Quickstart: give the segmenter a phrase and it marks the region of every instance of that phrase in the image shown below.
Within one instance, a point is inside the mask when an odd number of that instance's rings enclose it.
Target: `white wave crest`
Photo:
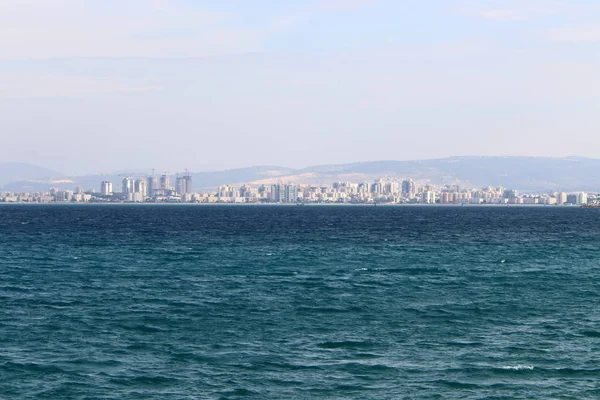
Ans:
[[[507,370],[517,370],[515,371],[524,370],[533,370],[534,368],[533,366],[529,365],[516,365],[514,366],[503,366],[500,368]]]

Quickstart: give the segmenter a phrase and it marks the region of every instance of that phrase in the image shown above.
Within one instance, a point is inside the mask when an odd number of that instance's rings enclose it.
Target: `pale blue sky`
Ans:
[[[266,164],[296,167],[319,164],[388,159],[415,159],[462,155],[600,156],[600,136],[596,131],[600,121],[600,1],[582,0],[308,0],[304,1],[80,0],[22,0],[0,3],[0,154],[2,161],[27,161],[68,173],[91,173],[142,167],[173,171],[217,169]]]

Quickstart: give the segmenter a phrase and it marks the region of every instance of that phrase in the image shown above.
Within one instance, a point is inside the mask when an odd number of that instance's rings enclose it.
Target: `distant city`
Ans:
[[[79,187],[68,190],[51,188],[46,192],[22,193],[0,192],[0,202],[9,203],[229,203],[233,204],[266,203],[324,204],[331,203],[366,204],[439,204],[472,205],[490,204],[559,205],[599,206],[600,202],[600,195],[583,192],[520,193],[516,190],[499,187],[465,188],[449,185],[438,185],[416,182],[409,178],[404,179],[386,178],[377,179],[371,182],[337,182],[325,185],[318,185],[287,183],[279,183],[255,185],[247,184],[236,186],[228,184],[219,186],[215,191],[201,193],[193,191],[192,177],[188,172],[174,177],[167,174],[146,176],[126,176],[120,182],[100,181],[98,188],[86,189]]]

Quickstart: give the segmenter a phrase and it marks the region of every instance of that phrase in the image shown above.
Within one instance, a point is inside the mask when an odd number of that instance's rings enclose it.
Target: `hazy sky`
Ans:
[[[0,161],[25,161],[68,173],[106,172],[131,168],[153,168],[175,172],[188,168],[195,171],[258,165],[300,166],[373,160],[434,158],[455,155],[481,155],[600,156],[600,1],[594,0],[214,0],[23,0],[0,1]]]

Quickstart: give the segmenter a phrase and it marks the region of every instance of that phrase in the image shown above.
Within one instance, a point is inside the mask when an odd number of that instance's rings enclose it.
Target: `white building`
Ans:
[[[581,192],[577,194],[577,204],[579,205],[583,205],[587,204],[588,200],[588,198],[587,193],[583,192]]]
[[[423,203],[428,204],[435,204],[436,198],[435,199],[435,194],[433,191],[429,191],[429,190],[422,193],[422,199]]]
[[[275,184],[271,186],[270,199],[271,201],[280,202],[284,202],[289,203],[296,202],[298,198],[298,189],[297,185],[291,184]]]
[[[141,194],[144,199],[148,196],[147,187],[147,182],[146,178],[139,178],[141,179],[136,179],[134,185],[134,192],[137,193]]]
[[[122,184],[122,193],[127,194],[134,193],[135,191],[135,182],[134,178],[130,177],[127,177],[123,179]]]
[[[101,194],[104,195],[112,195],[113,193],[113,187],[111,182],[107,181],[103,181],[101,184]]]
[[[142,202],[145,200],[145,196],[141,193],[137,192],[132,192],[134,193],[128,193],[127,196],[127,200],[131,202]]]
[[[561,192],[557,195],[557,199],[556,203],[559,205],[564,205],[566,202],[567,204],[567,195],[565,192]]]

